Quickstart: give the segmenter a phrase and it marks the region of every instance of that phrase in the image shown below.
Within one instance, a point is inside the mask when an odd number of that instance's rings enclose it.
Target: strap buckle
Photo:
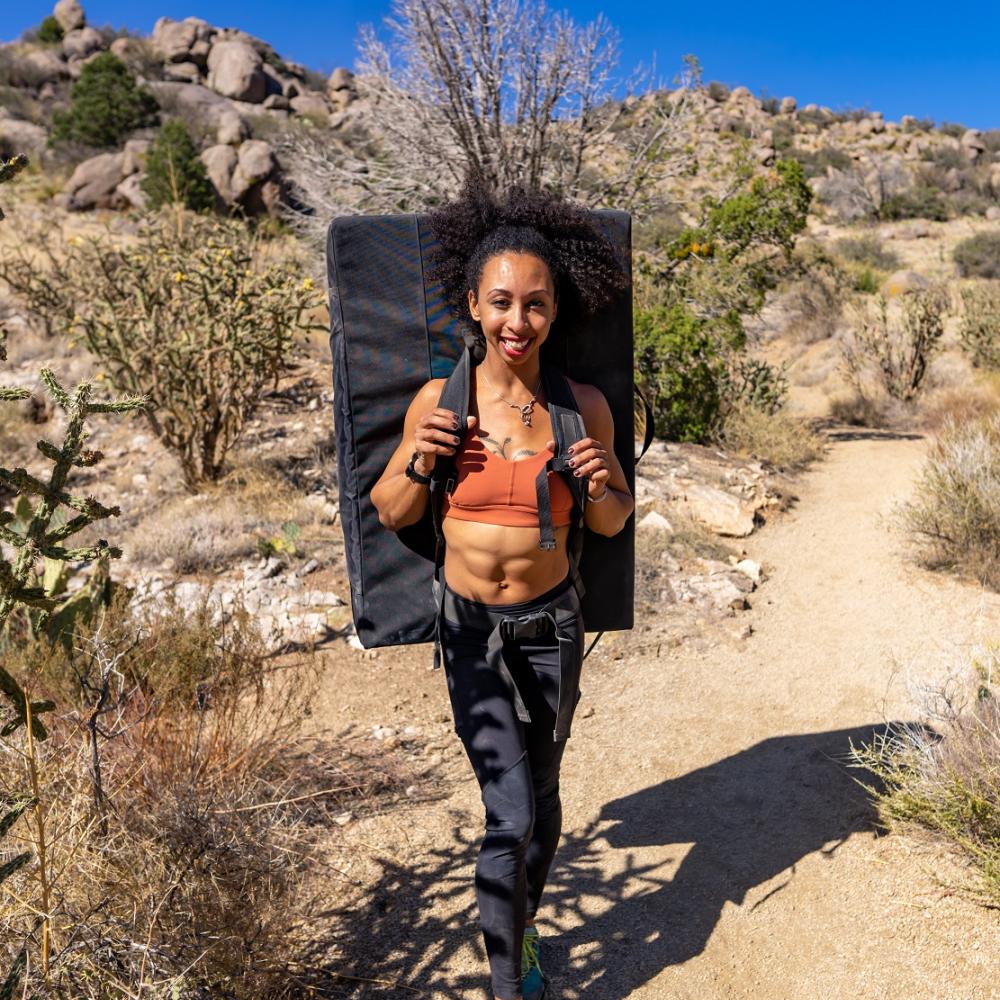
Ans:
[[[514,616],[502,619],[500,623],[500,636],[505,641],[513,641],[519,639],[536,639],[542,637],[552,622],[547,612],[537,612],[521,616]]]

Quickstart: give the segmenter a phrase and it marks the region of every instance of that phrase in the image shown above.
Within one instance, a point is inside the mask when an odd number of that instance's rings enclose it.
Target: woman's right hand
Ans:
[[[461,443],[458,415],[452,411],[439,407],[426,414],[418,420],[414,434],[415,449],[417,457],[414,463],[415,471],[422,475],[430,475],[435,465],[437,455],[454,455]],[[475,427],[476,418],[470,415],[467,419],[467,431]]]

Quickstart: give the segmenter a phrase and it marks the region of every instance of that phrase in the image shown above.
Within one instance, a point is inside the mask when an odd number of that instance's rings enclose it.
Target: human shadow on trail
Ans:
[[[830,855],[853,833],[873,830],[876,818],[869,798],[844,764],[851,744],[867,743],[886,726],[867,726],[827,732],[770,738],[712,764],[608,803],[590,827],[564,834],[542,903],[545,968],[552,981],[551,1000],[622,1000],[670,966],[699,955],[710,938],[726,902],[743,905],[754,889],[784,873],[779,883],[752,900],[751,907],[766,906],[795,876],[795,864],[816,851]],[[488,995],[488,972],[471,888],[481,817],[458,817],[450,839],[414,863],[381,860],[381,877],[351,907],[329,913],[337,927],[336,958],[325,965],[328,988],[317,989],[318,996],[399,998],[416,996],[480,1000]],[[468,946],[478,958],[474,969],[460,975],[448,968],[455,952]],[[564,803],[573,796],[573,788],[564,781]]]
[[[743,906],[752,890],[784,873],[784,879],[752,901],[752,908],[763,906],[794,879],[795,864],[817,850],[830,856],[853,833],[872,830],[876,819],[871,800],[845,765],[850,746],[869,742],[885,725],[770,738],[707,766],[606,804],[592,829],[568,838],[556,860],[558,870],[546,903],[558,910],[578,907],[578,900],[596,896],[614,904],[566,933],[548,953],[562,960],[549,963],[565,989],[557,995],[592,1000],[620,1000],[667,968],[700,954],[709,939],[727,901]],[[670,878],[659,873],[668,859],[663,852],[638,864],[631,858],[611,876],[607,872],[607,846],[619,851],[674,845],[682,859]]]

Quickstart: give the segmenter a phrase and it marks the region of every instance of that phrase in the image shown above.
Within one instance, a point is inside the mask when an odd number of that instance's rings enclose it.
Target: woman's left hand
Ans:
[[[590,437],[579,440],[568,449],[570,456],[569,464],[573,467],[575,477],[588,477],[588,493],[591,498],[598,498],[603,496],[608,488],[610,473],[607,450],[601,442]],[[550,441],[549,448],[554,451],[556,442]]]

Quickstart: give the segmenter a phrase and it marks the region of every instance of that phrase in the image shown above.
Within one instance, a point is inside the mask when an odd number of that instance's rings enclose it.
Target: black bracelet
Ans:
[[[420,485],[430,485],[432,476],[427,475],[422,475],[415,470],[415,461],[419,456],[419,452],[414,452],[409,463],[406,468],[404,473],[411,481]]]

